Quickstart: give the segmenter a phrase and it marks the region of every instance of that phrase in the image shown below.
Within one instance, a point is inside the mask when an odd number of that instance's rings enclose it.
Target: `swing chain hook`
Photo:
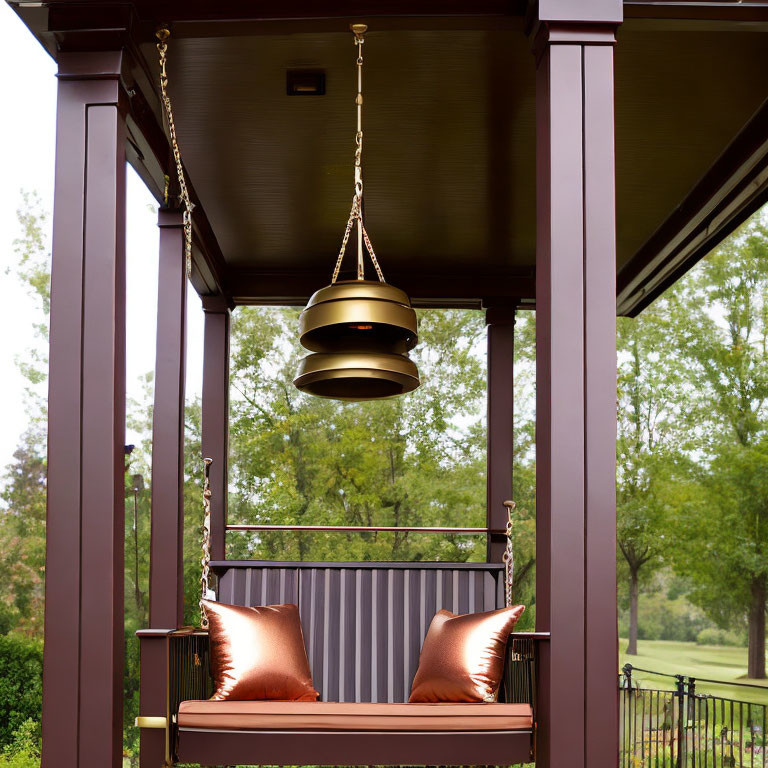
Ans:
[[[211,597],[209,581],[210,575],[210,540],[211,518],[211,498],[212,494],[210,486],[210,469],[213,459],[204,457],[203,507],[204,517],[202,530],[201,589],[201,597],[199,602],[201,627],[206,631],[209,627],[209,622],[203,601]]]
[[[505,607],[511,607],[513,600],[514,578],[514,561],[513,538],[513,515],[516,505],[514,501],[508,500],[503,502],[507,510],[507,519],[505,532],[506,538],[506,544],[503,556],[503,560],[505,568]]]
[[[171,102],[167,91],[168,79],[166,68],[167,62],[167,41],[170,36],[170,31],[166,26],[155,31],[158,40],[157,47],[159,58],[161,99],[171,142],[171,146],[179,185],[179,195],[184,206],[183,219],[185,271],[187,280],[191,277],[192,263],[192,212],[194,205],[191,201],[183,169]],[[168,205],[168,176],[165,176],[166,182],[164,193],[164,204]]]

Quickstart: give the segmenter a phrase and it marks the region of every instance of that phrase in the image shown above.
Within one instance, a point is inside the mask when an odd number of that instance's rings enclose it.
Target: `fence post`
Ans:
[[[633,735],[634,718],[632,689],[633,685],[632,676],[633,667],[631,663],[626,663],[622,668],[625,680],[625,686],[621,694],[624,706],[620,720],[620,740],[619,738],[621,761],[621,766],[625,765],[625,759],[631,762],[634,754],[635,745]]]
[[[685,708],[684,703],[686,686],[685,683],[685,676],[679,674],[675,676],[677,682],[675,695],[679,698],[677,732],[678,730],[678,743],[677,766],[680,768],[685,768],[686,762],[686,744],[685,740],[686,736],[685,721]]]
[[[691,719],[695,718],[695,695],[696,693],[695,688],[696,678],[689,676],[687,684],[688,708],[688,718]]]

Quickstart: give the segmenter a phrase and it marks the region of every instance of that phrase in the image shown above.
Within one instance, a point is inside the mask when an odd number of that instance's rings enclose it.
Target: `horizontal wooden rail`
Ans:
[[[485,571],[493,573],[501,573],[504,568],[503,563],[474,562],[420,561],[326,561],[322,562],[310,561],[275,561],[253,560],[212,560],[210,566],[217,574],[223,574],[228,571],[245,571],[252,569],[271,571],[285,569],[304,571],[331,569],[336,570],[392,570],[396,571],[405,570],[470,571]]]
[[[356,526],[304,525],[254,524],[232,524],[226,526],[226,531],[294,531],[317,532],[406,532],[475,535],[505,535],[505,529],[494,529],[486,527],[446,527],[424,526]]]

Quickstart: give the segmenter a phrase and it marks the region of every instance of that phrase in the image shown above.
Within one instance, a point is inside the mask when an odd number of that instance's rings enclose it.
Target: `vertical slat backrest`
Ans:
[[[215,562],[214,567],[219,577],[219,600],[232,604],[253,606],[286,603],[298,604],[315,686],[325,701],[399,702],[407,700],[423,640],[435,611],[445,608],[455,613],[487,611],[503,606],[503,566],[494,564],[403,563],[267,563],[256,561]]]
[[[293,603],[298,604],[298,572],[296,568],[277,568],[237,567],[218,570],[218,590],[217,599],[222,602],[235,605],[251,606]]]

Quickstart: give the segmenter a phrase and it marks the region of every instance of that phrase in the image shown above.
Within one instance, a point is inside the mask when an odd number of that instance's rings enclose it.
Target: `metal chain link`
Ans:
[[[345,230],[337,259],[332,276],[332,284],[337,281],[341,266],[346,250],[352,227],[357,217],[357,212],[358,198],[356,194],[353,198],[352,206]]]
[[[332,276],[332,284],[337,281],[353,225],[357,223],[358,256],[357,263],[357,280],[364,280],[363,244],[368,253],[379,280],[385,282],[384,276],[364,225],[363,216],[363,190],[362,167],[363,134],[362,127],[362,107],[363,103],[362,80],[364,34],[367,28],[365,25],[352,25],[357,51],[356,65],[357,69],[358,91],[355,99],[357,122],[355,137],[354,167],[355,191],[349,216]]]
[[[506,537],[506,546],[503,556],[503,560],[505,567],[505,607],[511,607],[513,603],[514,577],[514,560],[513,537],[513,512],[516,506],[515,501],[505,501],[504,505],[507,509],[507,521],[505,533]]]
[[[169,29],[159,29],[156,34],[159,41],[157,47],[159,54],[161,99],[164,109],[171,141],[172,150],[177,172],[181,200],[184,206],[183,220],[185,265],[186,277],[190,279],[192,264],[192,219],[191,214],[194,207],[190,198],[183,170],[171,103],[167,90],[168,78],[166,70],[167,56],[167,40],[170,35]],[[166,183],[165,195],[167,204],[167,185]]]
[[[360,224],[364,241],[368,252],[378,277],[381,282],[385,282],[383,274],[375,254],[366,229],[364,225],[361,216],[360,220]]]
[[[209,629],[209,623],[203,600],[209,599],[210,595],[209,579],[210,575],[210,540],[211,518],[211,499],[212,493],[210,487],[210,467],[213,462],[212,458],[204,458],[203,508],[204,512],[204,518],[202,532],[201,587],[201,596],[199,604],[201,628]]]

